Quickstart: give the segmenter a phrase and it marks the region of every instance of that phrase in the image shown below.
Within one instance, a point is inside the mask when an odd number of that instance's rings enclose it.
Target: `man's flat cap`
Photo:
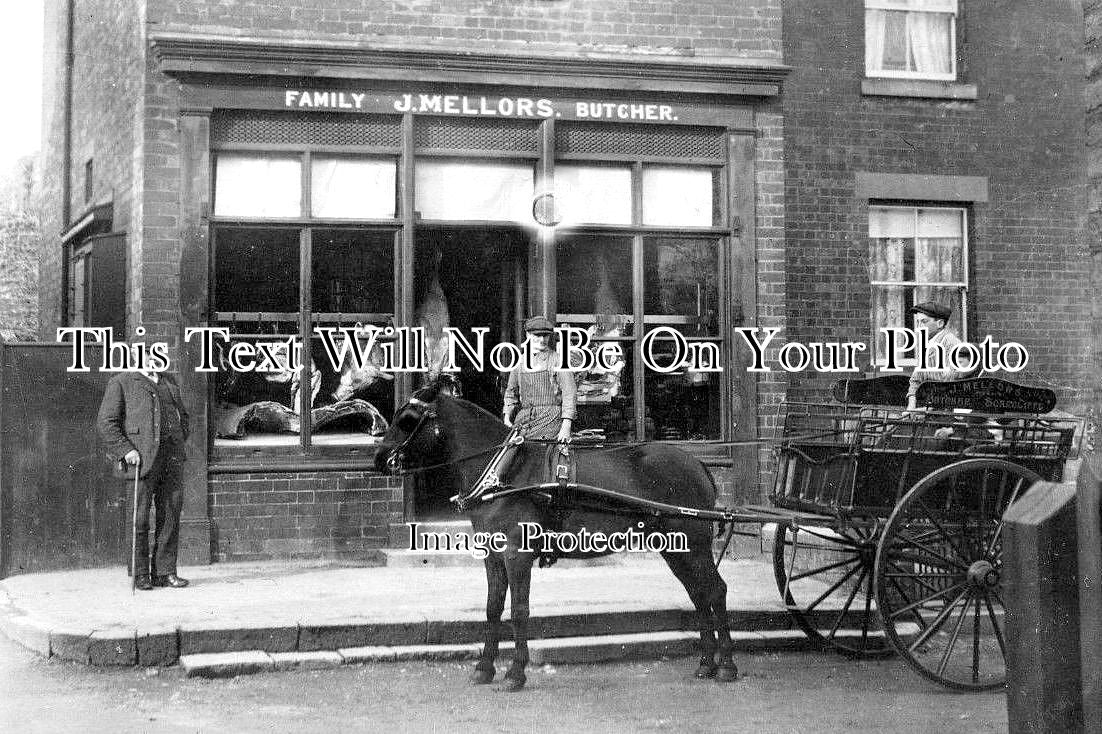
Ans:
[[[543,334],[551,334],[553,331],[553,327],[550,321],[545,316],[535,316],[530,318],[525,322],[524,329],[526,333]]]
[[[952,311],[950,307],[931,301],[921,303],[914,306],[908,311],[911,313],[922,313],[935,319],[939,319],[944,321],[948,321],[951,315]]]

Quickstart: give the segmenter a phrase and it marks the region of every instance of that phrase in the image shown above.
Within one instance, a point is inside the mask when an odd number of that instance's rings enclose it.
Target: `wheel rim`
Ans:
[[[997,689],[1005,683],[1005,606],[1002,599],[1002,513],[1040,477],[1026,468],[996,459],[975,459],[952,464],[928,475],[909,491],[895,509],[885,529],[876,557],[876,598],[887,636],[900,655],[922,675],[945,686],[968,690]]]
[[[873,529],[792,528],[778,525],[774,543],[774,574],[781,597],[794,621],[809,637],[822,645],[853,656],[878,657],[892,654],[893,649],[885,637],[874,603],[874,566],[877,536]]]

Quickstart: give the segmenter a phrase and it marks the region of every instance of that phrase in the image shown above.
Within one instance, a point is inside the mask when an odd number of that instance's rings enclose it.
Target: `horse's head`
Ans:
[[[444,435],[435,403],[440,394],[440,385],[432,384],[415,391],[407,403],[398,409],[376,453],[375,465],[379,471],[392,474],[427,465],[436,461],[443,452]]]
[[[500,419],[478,406],[454,395],[455,381],[444,375],[414,393],[406,404],[398,409],[376,453],[376,468],[382,472],[395,473],[451,463],[464,472],[476,469],[469,463],[481,458],[482,465],[508,431]]]

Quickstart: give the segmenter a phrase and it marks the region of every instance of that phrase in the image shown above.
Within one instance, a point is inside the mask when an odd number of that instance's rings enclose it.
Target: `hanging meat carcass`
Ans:
[[[442,253],[437,249],[433,256],[433,266],[428,287],[420,303],[415,309],[414,325],[424,329],[427,371],[424,379],[425,383],[435,381],[440,375],[448,356],[450,341],[443,329],[451,324],[448,304],[439,279],[439,275]]]

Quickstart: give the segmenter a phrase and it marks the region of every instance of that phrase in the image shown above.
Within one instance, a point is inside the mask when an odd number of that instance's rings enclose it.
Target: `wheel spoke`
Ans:
[[[968,556],[963,553],[955,544],[951,535],[946,531],[921,499],[916,499],[915,505],[918,505],[926,516],[941,533],[943,541],[956,553],[958,558],[965,562],[968,560]]]
[[[853,557],[797,574],[791,576],[789,581],[796,581],[809,576],[817,575],[823,572],[854,563],[859,563],[861,559],[854,557]]]
[[[1001,512],[1000,518],[997,524],[995,532],[988,544],[984,552],[985,556],[990,556],[999,540],[1002,530],[1004,524],[1001,520]],[[1018,493],[1025,481],[1025,477],[1020,477],[1012,494],[1011,498],[1005,507],[1009,507],[1016,500]]]
[[[967,571],[967,567],[964,563],[950,558],[925,544],[916,541],[901,533],[893,543],[893,547],[903,541],[904,541],[912,547],[919,549],[948,564],[961,570]],[[962,559],[966,558],[958,552],[958,556]],[[938,565],[931,563],[927,565]]]
[[[820,603],[828,597],[852,576],[861,567],[859,564],[854,566],[851,569],[815,600],[812,604],[807,607],[805,611],[809,613],[815,609]]]
[[[896,581],[892,580],[891,582],[893,586],[907,604],[911,602],[905,591]],[[920,629],[925,629],[927,625],[925,620],[915,608],[913,608],[909,611],[915,616]],[[882,608],[880,613],[883,613]]]
[[[1005,661],[1006,651],[1005,642],[989,597],[985,593],[984,600],[988,614],[991,621],[995,636]]]
[[[944,672],[949,662],[952,652],[959,637],[971,603],[971,596],[972,592],[970,589],[966,591],[965,599],[958,619],[949,640],[943,653],[936,672],[939,677],[944,676]]]
[[[980,631],[980,604],[978,594],[975,599],[975,607],[973,637],[972,676],[972,681],[974,685],[979,684],[979,653]]]
[[[835,637],[843,619],[847,613],[868,572],[868,568],[862,567],[861,573],[850,592],[848,597],[841,611],[837,617],[827,637],[832,640]]]
[[[938,592],[940,589],[927,582],[920,577],[907,573],[906,569],[900,568],[893,560],[888,563],[902,573],[897,576],[907,578],[913,578],[916,583],[921,585],[926,588],[929,592],[934,593]],[[955,576],[951,578],[959,578],[959,576]]]
[[[853,539],[848,536],[839,534],[839,535],[832,536],[820,533],[805,527],[801,527],[796,528],[795,532],[803,532],[825,541],[850,547],[857,548],[861,545],[860,541]]]
[[[916,564],[946,571],[954,571],[957,573],[948,573],[945,575],[959,576],[967,569],[951,561],[947,561],[948,565],[944,565],[938,562],[943,559],[928,558],[917,554],[913,554],[905,552],[898,552],[893,549],[892,558],[895,560],[905,561]]]
[[[946,596],[965,587],[964,582],[945,589],[944,589],[898,609],[892,611],[888,616],[893,619],[904,613],[917,608],[935,599]]]
[[[867,647],[868,641],[869,623],[871,614],[871,605],[873,593],[873,585],[874,577],[871,572],[868,577],[864,610],[864,615],[862,619],[862,648]]]
[[[934,633],[938,631],[962,597],[970,592],[966,589],[946,605],[929,626],[924,630],[909,647],[909,651],[913,653],[915,649],[925,643]]]

